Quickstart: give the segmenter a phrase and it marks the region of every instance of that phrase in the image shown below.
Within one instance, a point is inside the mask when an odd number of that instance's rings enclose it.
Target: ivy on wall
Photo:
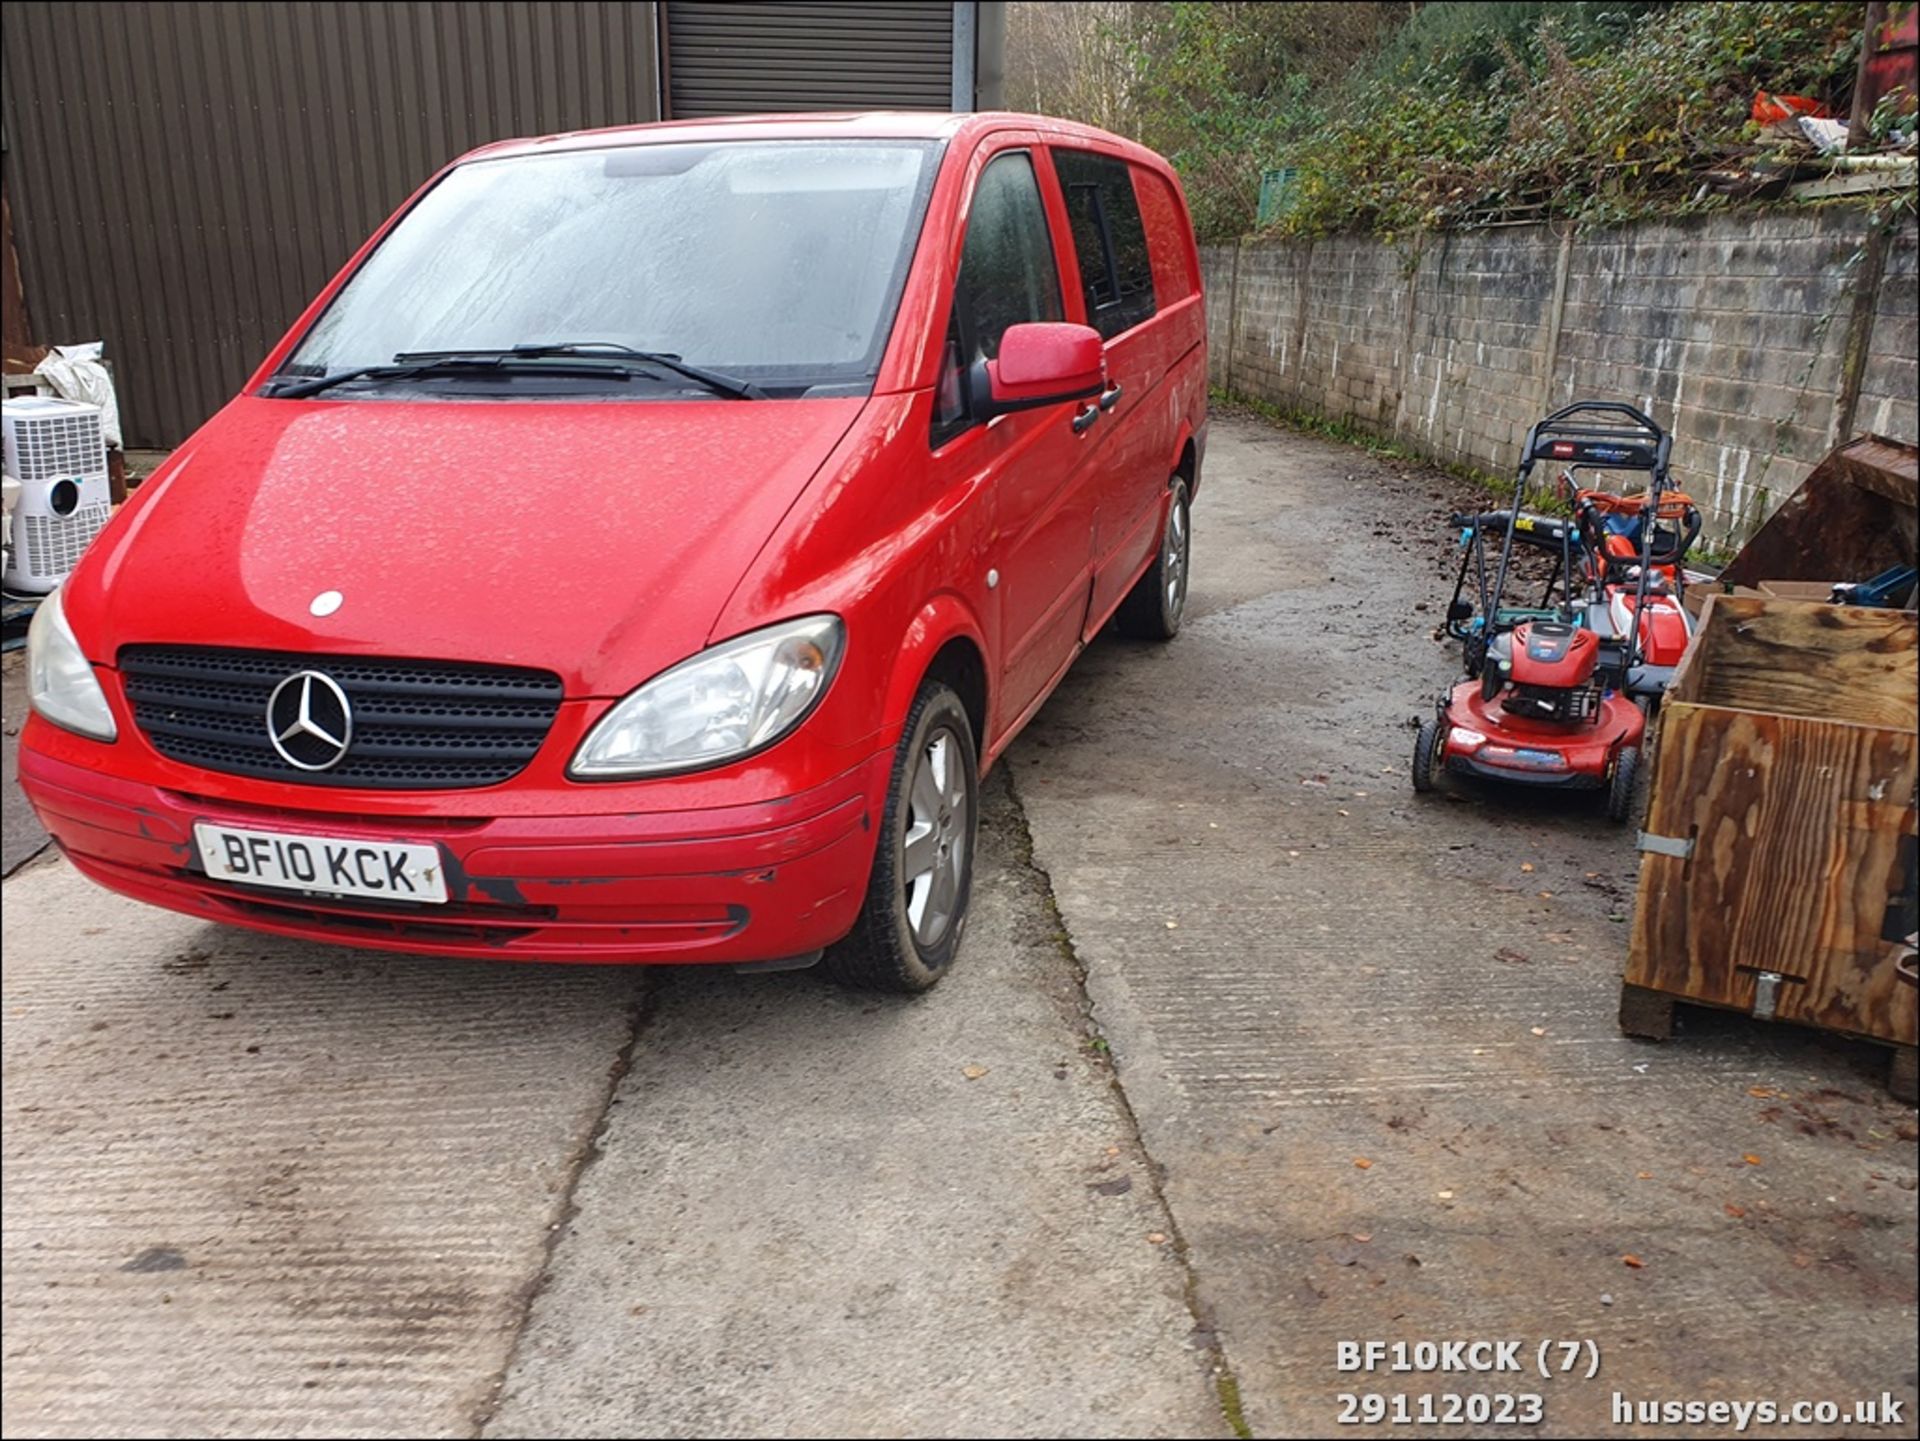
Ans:
[[[1346,6],[1317,19],[1321,6],[1173,5],[1089,8],[1088,24],[1127,28],[1129,92],[1115,113],[1128,129],[1171,157],[1180,171],[1203,239],[1251,233],[1262,171],[1290,170],[1271,230],[1288,236],[1362,230],[1392,234],[1548,216],[1599,224],[1725,203],[1700,185],[1705,169],[1762,149],[1762,134],[1750,118],[1756,90],[1806,95],[1845,116],[1859,56],[1863,7],[1852,0],[1683,0],[1679,3],[1436,0],[1412,7]]]
[[[1808,0],[1762,0],[1749,4],[1693,3],[1625,17],[1615,40],[1591,26],[1576,45],[1552,14],[1542,18],[1528,49],[1500,40],[1498,67],[1486,73],[1445,46],[1424,56],[1410,52],[1329,125],[1288,145],[1281,154],[1299,170],[1299,194],[1280,227],[1295,233],[1361,227],[1389,231],[1551,215],[1599,224],[1710,204],[1699,185],[1703,169],[1758,148],[1758,129],[1749,118],[1757,89],[1812,96],[1844,114],[1860,47],[1861,6]]]

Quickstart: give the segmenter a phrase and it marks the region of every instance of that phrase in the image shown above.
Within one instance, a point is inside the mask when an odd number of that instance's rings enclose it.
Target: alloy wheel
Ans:
[[[939,944],[953,921],[968,861],[968,786],[962,749],[952,733],[944,728],[932,732],[918,757],[908,795],[909,815],[902,839],[900,873],[905,887],[907,918],[916,940],[925,948]]]
[[[1163,545],[1162,575],[1165,586],[1166,613],[1170,621],[1178,619],[1183,609],[1187,582],[1189,542],[1187,505],[1184,497],[1177,496],[1168,517]]]

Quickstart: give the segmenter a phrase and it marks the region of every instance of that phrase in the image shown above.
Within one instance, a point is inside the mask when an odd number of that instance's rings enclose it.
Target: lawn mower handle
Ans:
[[[1561,408],[1530,427],[1519,469],[1522,486],[1546,448],[1557,458],[1579,459],[1581,447],[1598,451],[1603,444],[1632,448],[1641,458],[1602,456],[1598,463],[1613,462],[1613,468],[1640,470],[1664,477],[1670,459],[1671,437],[1650,417],[1631,405],[1616,401],[1581,400]],[[1622,417],[1632,428],[1601,423],[1577,424],[1578,416]]]
[[[1482,615],[1477,623],[1482,641],[1500,621],[1500,598],[1504,598],[1529,480],[1537,463],[1550,452],[1554,458],[1649,473],[1649,506],[1657,508],[1659,495],[1671,486],[1668,470],[1671,439],[1648,415],[1622,401],[1581,400],[1560,408],[1528,429],[1523,455],[1514,475],[1513,498],[1493,575],[1488,578],[1485,549],[1479,542],[1492,515],[1449,517],[1474,543],[1464,546],[1461,567],[1448,610],[1447,632],[1466,640],[1465,617],[1455,618],[1469,569],[1477,562]],[[1561,555],[1560,579],[1566,589],[1561,608],[1573,618],[1572,554],[1578,526],[1563,522],[1556,535],[1548,531],[1538,538],[1558,542]],[[1634,635],[1630,639],[1629,661],[1637,647],[1648,580],[1648,539],[1652,526],[1642,526],[1641,578],[1636,598]],[[1470,649],[1467,658],[1468,674],[1474,674],[1474,659]],[[1584,425],[1572,419],[1584,415],[1596,418]],[[1601,423],[1600,417],[1618,417],[1612,425]]]
[[[1587,412],[1598,412],[1623,415],[1641,427],[1657,436],[1664,435],[1657,423],[1638,409],[1623,402],[1585,400],[1574,402],[1552,413],[1536,424],[1535,430],[1551,429],[1559,422],[1571,416]]]

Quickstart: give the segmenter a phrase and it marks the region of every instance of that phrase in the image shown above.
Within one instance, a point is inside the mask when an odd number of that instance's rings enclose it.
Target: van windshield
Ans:
[[[939,146],[929,142],[739,142],[650,145],[471,161],[446,174],[397,224],[349,280],[282,367],[281,376],[316,376],[391,363],[399,354],[598,342],[665,354],[746,380],[773,394],[870,383],[876,374],[929,191]]]

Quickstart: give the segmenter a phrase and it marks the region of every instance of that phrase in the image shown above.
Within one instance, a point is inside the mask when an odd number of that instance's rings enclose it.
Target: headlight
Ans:
[[[32,708],[50,723],[91,738],[112,742],[118,732],[109,705],[93,671],[65,619],[58,589],[41,601],[31,623],[28,636],[29,695]]]
[[[595,725],[573,758],[569,774],[582,779],[622,777],[701,768],[733,760],[767,746],[803,720],[830,683],[843,649],[844,626],[836,616],[818,615],[779,624],[718,645],[665,672],[623,698]]]

